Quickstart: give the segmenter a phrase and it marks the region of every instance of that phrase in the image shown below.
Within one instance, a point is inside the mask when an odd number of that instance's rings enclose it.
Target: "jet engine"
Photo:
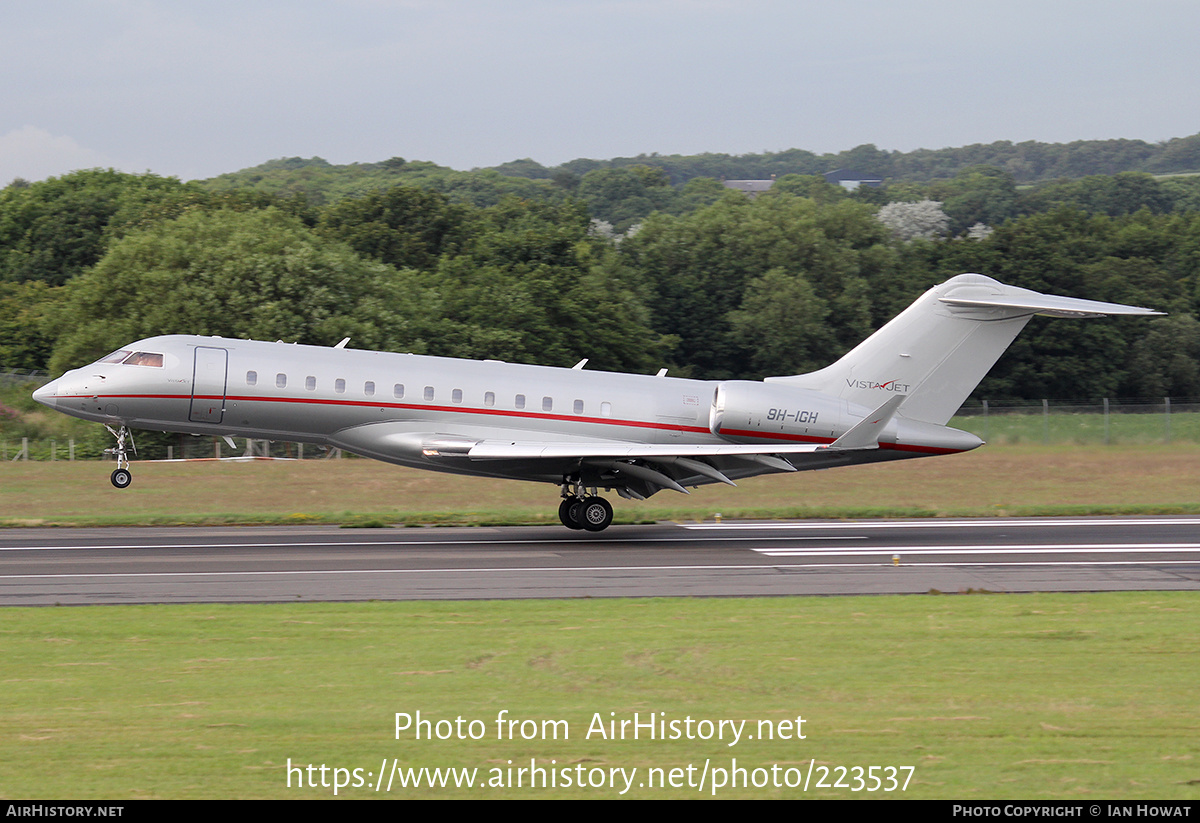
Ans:
[[[831,396],[783,385],[746,381],[725,381],[716,385],[709,413],[709,429],[715,435],[731,438],[768,435],[803,438],[836,438],[836,432],[845,428],[842,422],[850,413],[846,402]],[[870,410],[863,409],[853,422]]]

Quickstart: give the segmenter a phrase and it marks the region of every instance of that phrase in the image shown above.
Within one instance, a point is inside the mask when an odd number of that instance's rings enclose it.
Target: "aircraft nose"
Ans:
[[[58,380],[49,383],[41,387],[34,391],[32,397],[36,401],[52,408],[56,406],[57,400],[57,386]]]

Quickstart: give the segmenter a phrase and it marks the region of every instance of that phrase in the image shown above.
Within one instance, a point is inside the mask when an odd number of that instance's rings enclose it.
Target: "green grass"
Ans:
[[[1061,412],[1056,410],[1044,416],[1040,409],[1032,408],[1018,412],[992,413],[988,415],[958,416],[951,420],[950,426],[974,433],[993,445],[1031,444],[1114,445],[1129,445],[1192,444],[1200,443],[1200,413],[1175,411],[1169,415],[1164,414],[1162,405],[1149,407],[1149,413],[1112,413],[1106,422],[1104,414],[1094,411]]]
[[[0,610],[0,796],[7,798],[331,798],[332,788],[287,788],[287,762],[376,771],[385,759],[414,767],[477,767],[481,776],[536,762],[558,768],[651,768],[747,767],[914,766],[906,798],[1194,799],[1200,774],[1200,724],[1195,709],[1195,662],[1200,652],[1200,608],[1190,592],[887,597],[160,606],[15,609]],[[721,741],[585,739],[591,720],[631,719],[634,712],[670,720],[747,720],[747,731],[802,715],[805,739]],[[409,731],[396,740],[395,713],[418,713],[428,721],[481,720],[485,733],[480,740],[416,740]],[[394,789],[390,797],[617,797],[614,789]],[[513,720],[566,720],[570,739],[497,740],[495,718],[504,709]],[[798,797],[799,789],[741,788],[719,790],[718,797]],[[635,788],[627,797],[708,797],[690,788]],[[865,797],[867,792],[809,788],[810,797]],[[364,787],[341,790],[348,797],[383,797]]]
[[[551,485],[461,477],[401,468],[363,459],[235,463],[134,463],[134,485],[119,492],[107,482],[112,463],[59,461],[0,464],[0,525],[275,524],[557,524],[558,489]],[[989,445],[968,454],[784,475],[777,474],[740,481],[738,489],[710,484],[687,496],[665,491],[642,503],[612,497],[617,523],[724,518],[754,519],[823,517],[1041,515],[1099,513],[1150,514],[1200,512],[1200,445],[1043,446],[1024,443],[1016,445]]]

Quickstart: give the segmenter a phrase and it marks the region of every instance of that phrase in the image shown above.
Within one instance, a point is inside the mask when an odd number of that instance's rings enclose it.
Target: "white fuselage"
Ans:
[[[818,392],[749,381],[707,381],[255,341],[171,334],[131,343],[124,351],[161,354],[161,365],[102,361],[67,373],[38,392],[37,399],[65,413],[90,420],[145,429],[302,442],[334,446],[377,459],[430,469],[555,482],[571,470],[571,459],[463,461],[453,445],[485,441],[679,443],[696,445],[830,443],[872,410]],[[891,422],[877,449],[865,454],[830,454],[803,469],[961,451],[980,445],[977,438],[954,429],[901,419]],[[769,470],[760,463],[730,458],[717,461],[728,476],[748,476]]]

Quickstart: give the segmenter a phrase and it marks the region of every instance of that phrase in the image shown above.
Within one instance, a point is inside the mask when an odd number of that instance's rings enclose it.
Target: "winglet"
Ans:
[[[895,395],[873,412],[843,434],[827,447],[831,450],[878,449],[880,436],[908,395]]]

